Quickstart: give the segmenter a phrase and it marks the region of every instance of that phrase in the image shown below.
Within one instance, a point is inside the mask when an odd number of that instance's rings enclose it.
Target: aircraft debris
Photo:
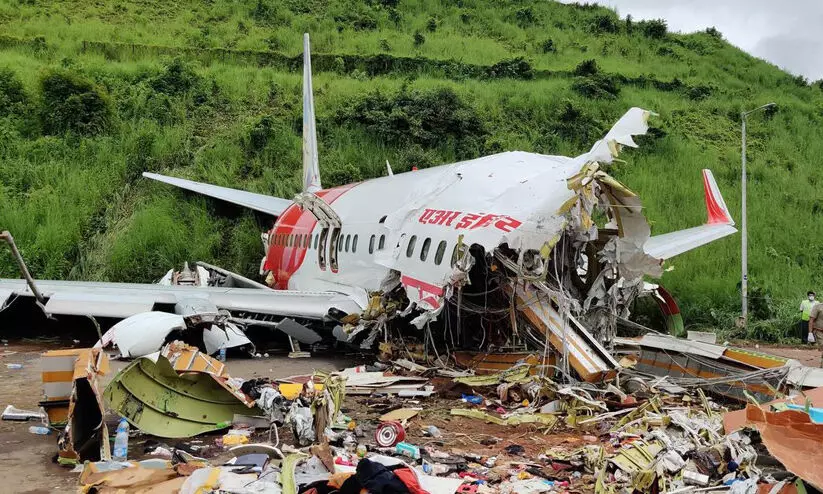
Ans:
[[[105,409],[99,387],[98,377],[108,372],[109,364],[106,354],[98,349],[53,350],[45,353],[41,356],[42,378],[45,398],[38,404],[46,411],[49,426],[61,430],[58,439],[58,462],[65,465],[71,465],[88,460],[94,461],[109,457],[108,431],[104,421]]]
[[[223,364],[196,350],[179,343],[171,343],[161,352],[136,359],[128,366],[117,374],[105,389],[104,395],[110,407],[142,431],[159,437],[174,438],[189,437],[211,431],[228,428],[235,413],[242,414],[255,405],[254,401],[244,395],[239,389],[231,385]]]

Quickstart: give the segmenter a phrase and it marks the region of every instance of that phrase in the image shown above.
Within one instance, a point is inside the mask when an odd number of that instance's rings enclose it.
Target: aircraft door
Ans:
[[[332,271],[336,273],[338,270],[338,255],[340,232],[340,228],[332,228],[330,237],[329,242],[329,248],[328,257],[330,266]]]

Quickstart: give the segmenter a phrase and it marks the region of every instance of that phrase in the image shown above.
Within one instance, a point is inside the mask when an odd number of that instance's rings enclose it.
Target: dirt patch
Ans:
[[[807,366],[814,367],[820,367],[821,361],[821,350],[812,345],[794,346],[770,346],[755,344],[747,344],[744,348],[796,360]]]
[[[35,494],[76,492],[78,474],[53,462],[57,450],[56,435],[42,436],[29,433],[28,428],[35,422],[22,422],[0,421],[0,476],[7,487],[13,485],[12,492]],[[44,351],[68,347],[64,344],[20,344],[12,342],[0,347],[0,408],[10,404],[22,409],[36,410],[43,393],[41,381],[40,356]],[[281,354],[270,358],[248,359],[228,359],[230,374],[245,378],[264,377],[280,378],[298,374],[307,374],[316,369],[335,370],[352,364],[343,358],[318,356],[307,359],[290,359]],[[112,371],[102,380],[105,386],[120,369],[126,366],[127,362],[111,361]],[[145,443],[153,438],[144,436],[130,442],[130,450],[141,452]],[[204,444],[213,444],[219,433],[194,438]],[[6,364],[23,364],[23,369],[9,369]],[[116,416],[111,416],[106,421],[116,423]],[[157,439],[174,445],[175,441]],[[114,430],[110,428],[110,436],[114,438]]]

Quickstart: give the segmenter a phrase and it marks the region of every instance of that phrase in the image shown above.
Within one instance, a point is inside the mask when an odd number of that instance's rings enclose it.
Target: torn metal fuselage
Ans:
[[[634,146],[630,136],[646,133],[649,112],[634,108],[588,153],[575,158],[511,152],[410,174],[428,173],[411,200],[381,220],[390,247],[375,254],[377,263],[389,269],[358,320],[345,325],[347,341],[367,346],[390,337],[386,321],[400,321],[399,327],[413,327],[400,333],[405,344],[422,341],[423,352],[441,350],[544,349],[547,343],[576,352],[581,368],[594,379],[603,377],[618,366],[605,349],[615,334],[614,316],[626,317],[633,299],[641,292],[644,275],[660,276],[662,261],[646,253],[643,248],[651,233],[637,196],[605,172],[600,165],[612,162],[623,145]],[[571,335],[578,332],[580,347],[575,350]],[[525,308],[543,306],[529,317]]]

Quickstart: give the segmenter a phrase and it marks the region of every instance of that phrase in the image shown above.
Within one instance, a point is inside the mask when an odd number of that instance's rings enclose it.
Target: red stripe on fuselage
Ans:
[[[290,278],[301,266],[305,258],[308,248],[303,236],[312,234],[317,223],[316,219],[312,213],[304,210],[296,204],[291,204],[278,218],[273,228],[268,234],[271,240],[266,259],[265,268],[271,271],[273,275],[272,287],[278,289],[288,289],[288,283]],[[326,203],[331,204],[357,184],[350,184],[330,189],[326,189],[316,192],[317,196],[323,199]],[[281,245],[277,241],[279,235],[298,235],[300,240],[290,245]]]

